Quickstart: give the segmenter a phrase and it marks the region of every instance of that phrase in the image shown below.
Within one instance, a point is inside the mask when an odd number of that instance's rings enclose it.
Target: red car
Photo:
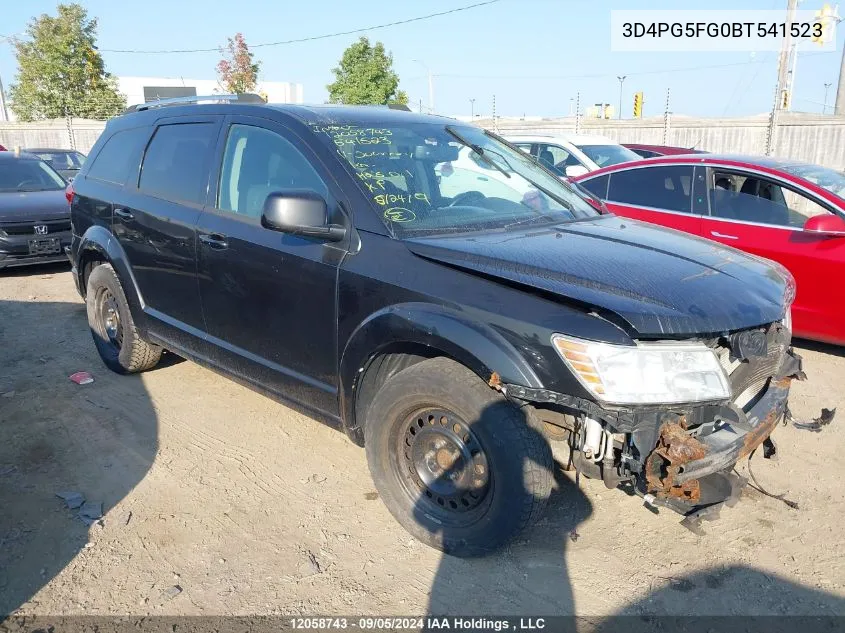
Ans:
[[[845,346],[845,174],[820,166],[760,157],[744,157],[703,154],[654,158],[611,166],[572,179],[606,202],[608,209],[615,214],[681,230],[779,262],[792,272],[797,282],[797,294],[792,310],[793,331],[797,336]]]
[[[704,151],[691,148],[687,148],[672,146],[644,144],[623,144],[623,146],[631,150],[643,158],[649,158],[669,155],[692,154],[705,153]]]

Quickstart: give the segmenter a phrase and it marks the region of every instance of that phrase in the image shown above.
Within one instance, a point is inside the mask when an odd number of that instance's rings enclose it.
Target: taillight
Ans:
[[[65,196],[69,206],[72,205],[75,192],[72,183],[69,183],[66,188],[65,192]]]

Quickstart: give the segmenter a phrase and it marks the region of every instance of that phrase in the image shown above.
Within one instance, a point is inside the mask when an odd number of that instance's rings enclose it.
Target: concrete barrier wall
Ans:
[[[840,170],[845,169],[845,117],[785,113],[778,116],[772,155],[776,157],[814,163]],[[665,145],[689,147],[720,153],[765,155],[768,124],[768,116],[751,117],[742,119],[705,119],[671,116]],[[580,133],[603,135],[622,143],[664,144],[664,121],[662,116],[639,120],[617,120],[581,119]],[[499,118],[495,125],[501,134],[575,134],[575,117],[527,120]],[[494,130],[494,121],[487,119],[475,123]]]
[[[784,113],[779,116],[772,156],[815,163],[839,170],[845,169],[845,117]],[[740,119],[707,119],[671,116],[666,144],[723,153],[761,155],[765,153],[768,123],[767,115]],[[580,133],[603,135],[622,143],[663,144],[664,121],[662,116],[638,120],[617,120],[581,119]],[[67,122],[63,120],[29,123],[0,123],[0,144],[6,147],[71,147]],[[576,125],[574,117],[554,119],[537,119],[529,120],[500,118],[495,123],[490,119],[476,119],[477,124],[490,129],[497,128],[505,136],[510,133],[574,134]],[[74,119],[72,125],[75,148],[87,154],[104,127],[106,122]]]
[[[73,147],[83,153],[87,154],[105,127],[105,121],[96,121],[73,119],[71,127],[74,141],[72,145],[67,120],[56,120],[27,123],[0,123],[0,144],[11,150],[16,146],[23,148],[30,147],[69,148]]]

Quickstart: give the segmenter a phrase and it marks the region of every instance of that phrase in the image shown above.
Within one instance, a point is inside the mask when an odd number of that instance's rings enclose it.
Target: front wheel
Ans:
[[[434,358],[414,365],[389,379],[375,397],[365,422],[365,447],[374,484],[391,513],[404,528],[425,544],[455,556],[480,556],[499,548],[539,517],[551,490],[553,462],[551,449],[529,412],[508,402],[465,367],[447,358]]]

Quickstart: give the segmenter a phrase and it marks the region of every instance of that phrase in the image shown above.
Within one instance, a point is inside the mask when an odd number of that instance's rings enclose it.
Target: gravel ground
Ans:
[[[140,376],[121,377],[107,371],[97,356],[87,328],[85,312],[65,266],[0,273],[0,613],[35,614],[185,615],[344,614],[619,614],[845,614],[845,550],[841,528],[845,505],[838,460],[845,451],[841,419],[819,434],[788,426],[777,429],[778,462],[755,458],[752,467],[761,485],[798,503],[797,510],[746,487],[740,505],[726,510],[698,536],[681,527],[676,514],[648,512],[639,500],[605,488],[601,482],[582,480],[579,487],[563,472],[544,520],[505,550],[482,560],[455,560],[419,544],[397,525],[376,496],[362,450],[332,429],[196,365],[171,356],[158,368]],[[837,407],[845,415],[845,350],[799,341],[809,381],[794,385],[791,407],[797,418],[818,417],[821,407]],[[90,502],[103,502],[104,520],[88,527],[55,493],[78,490]],[[94,373],[95,383],[79,386],[67,378],[79,369]]]

